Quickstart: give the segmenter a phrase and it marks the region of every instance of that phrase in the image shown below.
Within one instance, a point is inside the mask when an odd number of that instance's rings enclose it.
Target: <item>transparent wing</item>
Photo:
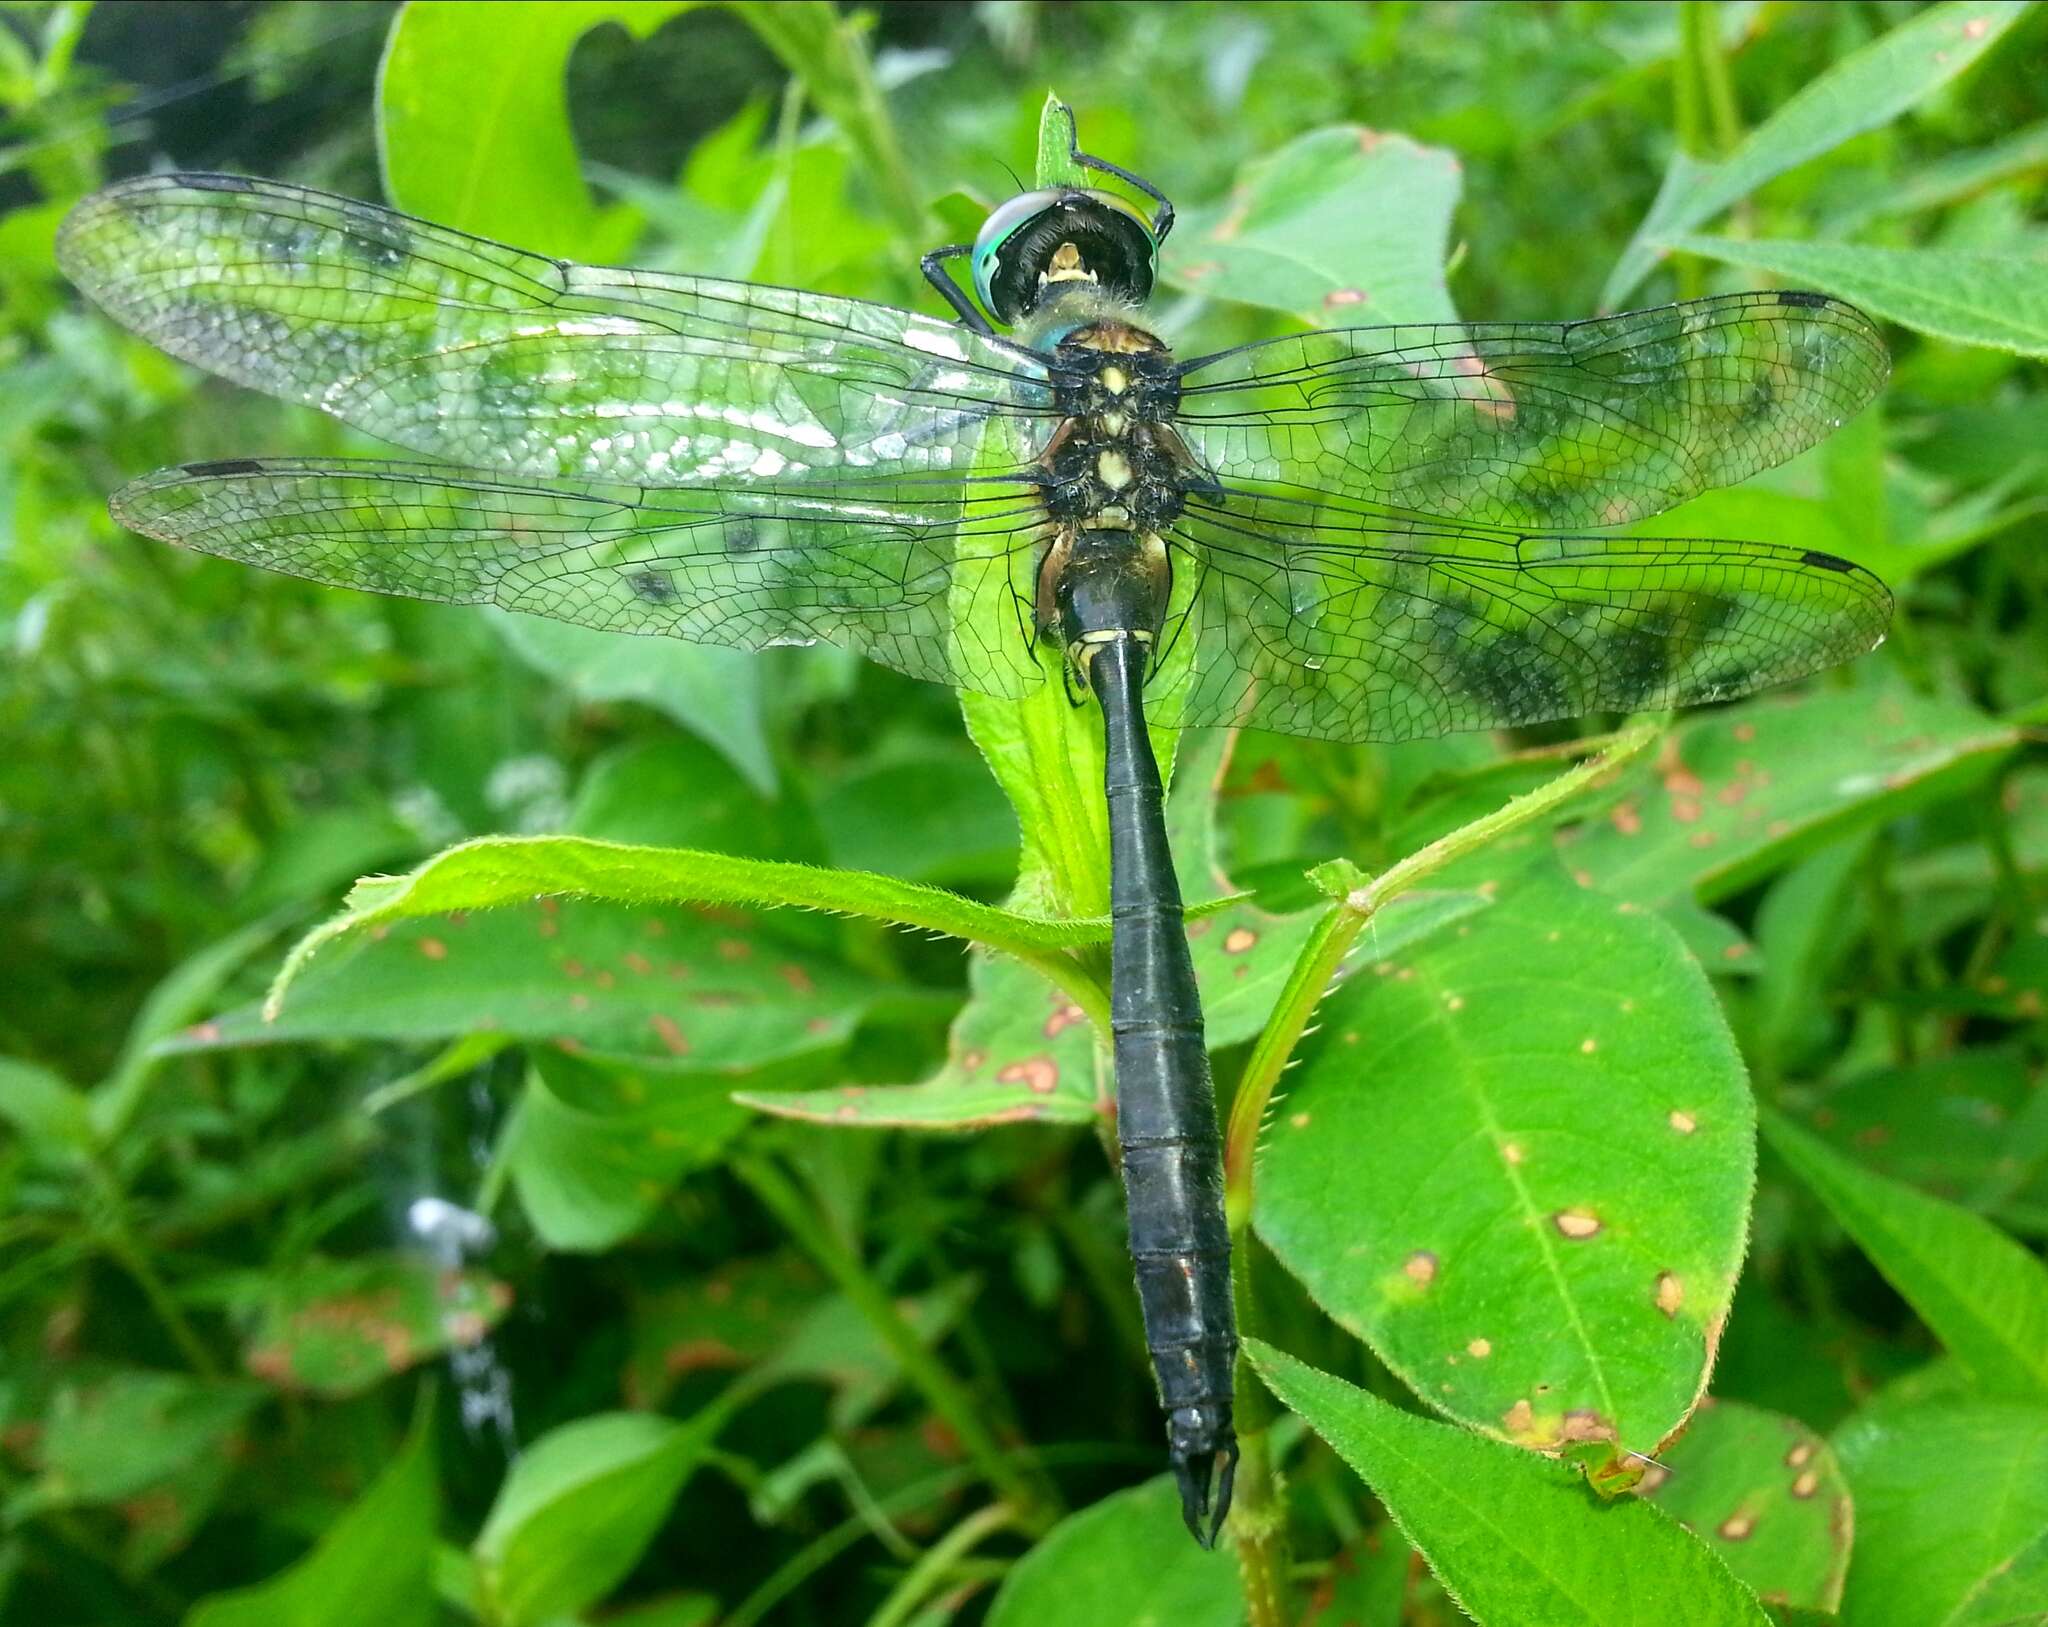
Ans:
[[[1515,533],[1360,505],[1342,510],[1272,493],[1234,497],[1228,509],[1197,499],[1168,536],[1176,573],[1194,573],[1193,587],[1175,594],[1182,618],[1166,627],[1166,668],[1179,658],[1191,668],[1183,680],[1162,684],[1158,721],[1186,725],[1251,724],[1288,733],[1351,741],[1390,741],[1593,714],[1685,705],[1748,693],[1858,655],[1880,642],[1890,619],[1891,595],[1871,573],[1829,554],[1751,542]]]
[[[1873,324],[1853,307],[1817,294],[1743,293],[1570,323],[1490,323],[1335,330],[1258,343],[1185,364],[1180,429],[1191,448],[1224,481],[1265,478],[1388,506],[1516,529],[1592,529],[1628,523],[1773,466],[1814,444],[1877,396],[1889,366]]]
[[[962,484],[958,477],[899,481],[884,498],[870,481],[789,489],[657,490],[586,483],[520,484],[465,478],[429,464],[234,460],[161,471],[122,487],[110,504],[120,523],[163,541],[332,585],[448,602],[487,603],[597,628],[750,648],[827,641],[914,676],[1000,695],[1019,695],[1042,680],[1033,655],[1029,605],[1043,510],[1009,482]]]
[[[419,453],[523,477],[566,477],[660,486],[876,470],[885,476],[966,468],[986,418],[1051,414],[1043,366],[1027,352],[945,322],[866,302],[735,282],[587,267],[499,245],[349,199],[281,183],[211,175],[165,175],[118,184],[80,203],[61,227],[57,255],[67,275],[114,318],[176,356],[277,397],[317,407],[377,437]]]

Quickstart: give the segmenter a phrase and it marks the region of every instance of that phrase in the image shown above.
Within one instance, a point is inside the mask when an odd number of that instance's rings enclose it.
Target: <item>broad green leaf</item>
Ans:
[[[1957,704],[1898,688],[1822,691],[1794,698],[1765,698],[1687,719],[1668,737],[1657,755],[1618,784],[1606,815],[1564,835],[1559,844],[1562,861],[1581,881],[1654,906],[1689,898],[1710,904],[1850,833],[1959,793],[1989,774],[2018,743],[2018,730]]]
[[[77,1157],[92,1147],[95,1137],[88,1098],[56,1074],[36,1063],[0,1056],[0,1120],[9,1124],[25,1143],[45,1157],[65,1159]]]
[[[1310,325],[1330,327],[1447,322],[1457,319],[1443,276],[1452,215],[1460,189],[1460,165],[1452,152],[1355,125],[1312,131],[1246,165],[1224,203],[1181,213],[1162,253],[1161,278],[1169,287],[1285,312]]]
[[[1882,1398],[1837,1431],[1835,1445],[1856,1502],[1856,1543],[1843,1602],[1844,1620],[1856,1627],[2035,1627],[2048,1600],[2048,1410],[2039,1405],[1965,1398],[1896,1405]]]
[[[843,1433],[860,1427],[903,1382],[903,1368],[870,1321],[846,1296],[832,1295],[811,1303],[785,1340],[753,1372],[756,1383],[808,1380],[828,1385],[834,1393],[830,1411],[832,1426]],[[973,1276],[959,1276],[931,1293],[899,1301],[897,1307],[913,1333],[928,1347],[935,1347],[951,1334],[981,1288]]]
[[[1789,283],[1840,297],[1883,319],[1938,338],[2036,357],[2048,356],[2048,264],[2014,255],[1967,253],[1940,248],[1891,248],[1849,244],[1743,240],[1687,235],[1668,240],[1667,248],[1762,270]]]
[[[548,897],[546,884],[527,879],[520,894],[477,889],[465,895],[516,905],[471,915],[459,907],[429,919],[406,918],[430,898],[450,896],[434,876],[420,891],[404,892],[363,931],[298,973],[287,966],[290,1000],[273,1012],[247,1007],[186,1032],[178,1048],[215,1048],[321,1039],[443,1040],[477,1032],[712,1068],[747,1069],[843,1043],[881,986],[828,957],[794,947],[744,910],[671,908]]]
[[[1931,7],[1831,66],[1756,127],[1734,152],[1719,162],[1702,162],[1675,150],[1656,200],[1611,274],[1601,295],[1604,309],[1618,308],[1656,264],[1660,245],[1703,224],[1768,181],[1892,119],[1973,65],[2026,11],[2024,0],[1961,0]]]
[[[1361,1476],[1468,1615],[1490,1627],[1760,1627],[1768,1620],[1753,1596],[1705,1546],[1640,1498],[1602,1500],[1572,1467],[1401,1410],[1253,1339],[1248,1350],[1263,1379],[1283,1403],[1302,1416]]]
[[[672,1],[641,4],[596,0],[535,6],[502,0],[460,5],[420,4],[403,7],[392,24],[378,78],[378,140],[386,193],[394,207],[441,224],[557,255],[602,262],[622,254],[638,227],[631,210],[597,208],[584,182],[569,117],[565,73],[570,53],[585,32],[614,23],[643,39],[686,6]]]
[[[713,1162],[746,1121],[746,1112],[731,1099],[732,1077],[725,1071],[689,1073],[633,1060],[585,1057],[546,1048],[536,1050],[505,1156],[521,1205],[543,1242],[557,1250],[601,1251],[639,1230],[683,1174]]]
[[[750,1088],[735,1092],[734,1100],[765,1112],[821,1123],[875,1127],[962,1130],[1012,1123],[1091,1123],[1109,1112],[1111,1090],[1108,1062],[1098,1051],[1095,1033],[1084,1011],[1040,974],[1006,956],[975,951],[969,964],[969,998],[952,1025],[946,1061],[931,1078],[909,1085],[845,1085],[809,1091],[772,1091]]]
[[[1517,1444],[1595,1454],[1625,1478],[1624,1452],[1653,1454],[1696,1404],[1734,1288],[1753,1177],[1753,1111],[1737,1055],[1707,980],[1668,927],[1642,908],[1531,870],[1504,888],[1492,908],[1406,954],[1369,961],[1327,1005],[1293,1088],[1278,1100],[1260,1155],[1254,1222],[1261,1236],[1339,1324],[1364,1340],[1433,1407]]]
[[[1164,1476],[1114,1494],[1064,1520],[1009,1570],[988,1615],[989,1627],[1033,1627],[1056,1622],[1115,1624],[1119,1627],[1236,1627],[1246,1619],[1234,1561],[1226,1551],[1206,1552],[1188,1540],[1172,1481]]]
[[[381,1477],[326,1530],[308,1556],[262,1585],[204,1598],[185,1618],[185,1627],[395,1627],[432,1627],[441,1619],[430,1580],[439,1502],[432,1443],[431,1410],[422,1405],[405,1446]]]
[[[310,933],[294,947],[270,992],[274,1010],[320,948],[337,937],[413,919],[569,896],[644,906],[666,904],[792,906],[849,914],[957,936],[1023,954],[1105,942],[1108,920],[1051,920],[988,906],[942,890],[884,876],[680,849],[643,847],[570,837],[482,838],[450,848],[403,877],[365,879],[351,892],[343,913]],[[527,929],[545,932],[545,921]]]
[[[41,1424],[38,1452],[43,1472],[9,1508],[16,1515],[37,1508],[122,1503],[166,1484],[197,1459],[227,1463],[247,1419],[266,1397],[262,1387],[248,1382],[202,1380],[179,1374],[123,1369],[92,1380],[60,1385]]]
[[[722,754],[702,740],[669,736],[635,740],[595,760],[578,784],[565,834],[635,845],[691,848],[747,858],[785,858],[806,848],[805,833],[794,826],[782,803],[772,802]]]
[[[1769,1143],[1827,1206],[1846,1231],[1979,1385],[1997,1393],[2048,1401],[2048,1266],[1982,1217],[1862,1169],[1780,1115],[1767,1113],[1764,1124]]]
[[[1854,1516],[1843,1475],[1827,1442],[1793,1418],[1737,1402],[1709,1400],[1641,1482],[1642,1493],[1701,1540],[1765,1602],[1834,1611],[1838,1606],[1849,1562]]]
[[[754,1367],[785,1347],[827,1291],[820,1275],[793,1253],[732,1258],[702,1277],[676,1287],[636,1294],[631,1308],[631,1349],[626,1362],[626,1392],[634,1407],[661,1408],[677,1383],[700,1369],[736,1370]]]
[[[444,1270],[418,1255],[392,1253],[355,1256],[345,1260],[314,1259],[266,1278],[267,1296],[243,1357],[247,1371],[284,1391],[335,1397],[356,1394],[449,1349],[472,1346],[481,1340],[510,1307],[510,1289],[479,1270]]]
[[[1859,1074],[1810,1095],[1800,1121],[1855,1165],[1980,1212],[2024,1181],[2026,1166],[2040,1157],[2038,1120],[2048,1117],[2048,1095],[2036,1086],[2026,1054],[2016,1049],[1967,1050]]]
[[[873,764],[832,782],[816,797],[815,815],[833,863],[845,869],[875,871],[939,884],[1003,886],[1015,875],[1018,853],[1017,825],[1012,813],[982,765],[967,755],[930,753]]]
[[[758,653],[664,638],[630,638],[544,618],[488,609],[484,613],[519,657],[589,702],[633,701],[651,706],[723,752],[765,794],[776,789],[776,773],[764,729],[763,706],[764,662]]]
[[[472,1548],[490,1619],[504,1627],[536,1627],[601,1599],[629,1572],[666,1517],[669,1506],[708,1448],[725,1414],[715,1407],[688,1424],[642,1413],[613,1413],[584,1418],[551,1431],[517,1457]]]

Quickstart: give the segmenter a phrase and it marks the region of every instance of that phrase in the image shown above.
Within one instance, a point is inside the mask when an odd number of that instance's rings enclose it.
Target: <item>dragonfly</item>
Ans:
[[[974,241],[932,250],[921,267],[951,316],[745,282],[573,264],[297,185],[216,174],[163,174],[116,184],[79,204],[58,238],[62,268],[106,313],[177,357],[280,399],[310,405],[414,455],[415,461],[234,458],[149,473],[112,495],[116,520],[162,541],[342,587],[535,613],[596,628],[753,648],[827,641],[913,676],[999,697],[1027,696],[1054,673],[1102,718],[1111,874],[1111,1047],[1131,1258],[1184,1516],[1198,1544],[1214,1546],[1232,1502],[1234,1321],[1218,1115],[1148,725],[1257,727],[1342,742],[1387,741],[1732,698],[1864,653],[1883,638],[1892,605],[1886,587],[1854,562],[1792,544],[1629,537],[1612,530],[1792,458],[1875,398],[1889,365],[1877,330],[1853,307],[1814,292],[1743,292],[1587,320],[1326,328],[1181,359],[1145,314],[1174,209],[1153,184],[1074,145],[1072,183],[1027,190],[994,209]]]

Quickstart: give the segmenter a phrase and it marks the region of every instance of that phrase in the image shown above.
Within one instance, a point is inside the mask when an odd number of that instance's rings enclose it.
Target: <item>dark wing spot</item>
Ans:
[[[672,578],[667,573],[651,570],[628,573],[627,580],[637,596],[654,603],[665,604],[674,601],[678,594]]]
[[[1847,574],[1854,572],[1857,568],[1853,563],[1836,556],[1816,550],[1806,550],[1801,557],[1801,563],[1818,568]]]
[[[182,466],[181,472],[192,476],[205,478],[261,474],[264,469],[263,464],[255,460],[235,459],[194,463]]]
[[[1809,291],[1787,290],[1778,292],[1778,300],[1781,305],[1794,307],[1811,308],[1823,307],[1829,303],[1829,297],[1823,294]]]
[[[191,190],[244,193],[256,190],[256,184],[247,177],[216,173],[187,173],[179,177],[179,184]]]

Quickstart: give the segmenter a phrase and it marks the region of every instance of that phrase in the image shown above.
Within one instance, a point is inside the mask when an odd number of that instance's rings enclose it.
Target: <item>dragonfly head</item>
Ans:
[[[1069,187],[1030,191],[1008,201],[988,216],[973,248],[972,267],[977,295],[995,321],[1013,326],[1071,288],[1092,288],[1134,304],[1148,298],[1156,275],[1158,244],[1154,229],[1136,209],[1110,193]]]

